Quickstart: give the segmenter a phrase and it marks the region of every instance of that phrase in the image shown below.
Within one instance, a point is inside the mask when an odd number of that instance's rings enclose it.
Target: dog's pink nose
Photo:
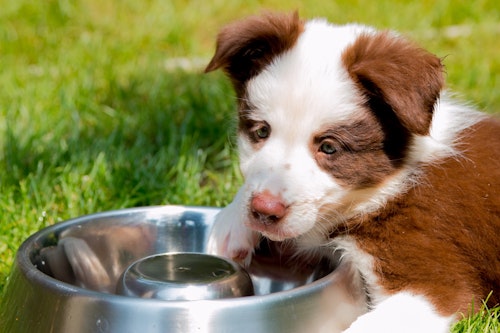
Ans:
[[[259,193],[255,194],[252,198],[250,206],[251,212],[254,218],[264,224],[270,224],[279,222],[286,214],[287,208],[282,199],[278,196],[272,194],[266,191]]]

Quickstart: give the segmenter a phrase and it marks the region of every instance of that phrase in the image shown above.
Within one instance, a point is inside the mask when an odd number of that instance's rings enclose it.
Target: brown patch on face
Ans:
[[[299,19],[298,12],[290,14],[274,14],[269,13],[259,16],[255,16],[230,24],[222,29],[218,35],[215,55],[207,66],[205,73],[221,68],[225,71],[232,81],[238,97],[242,96],[246,82],[251,78],[261,72],[266,65],[270,64],[273,59],[293,47],[304,28],[303,22]]]
[[[253,107],[246,98],[240,99],[238,116],[238,134],[247,138],[248,140],[256,150],[262,147],[271,134],[272,130],[271,126],[265,121],[261,120],[257,120],[252,116],[253,112]]]
[[[368,98],[368,103],[383,123],[387,120],[391,126],[398,120],[407,131],[418,134],[424,135],[428,133],[433,111],[433,107],[444,84],[443,69],[440,59],[403,38],[395,36],[389,32],[382,32],[374,34],[363,34],[349,47],[342,53],[342,60],[350,76]]]
[[[494,291],[487,304],[491,306],[500,304],[500,245],[498,241],[500,224],[500,121],[489,119],[478,124],[463,133],[464,138],[461,143],[464,154],[461,158],[447,158],[440,163],[426,166],[420,184],[404,195],[389,203],[377,212],[354,218],[332,234],[331,238],[344,233],[356,240],[359,248],[373,256],[375,272],[383,289],[390,294],[402,291],[411,291],[427,297],[441,314],[448,316],[460,311],[467,314],[469,305],[473,302],[477,311],[481,301]]]
[[[319,166],[342,184],[354,188],[365,188],[379,183],[395,170],[396,164],[386,153],[384,149],[384,143],[386,136],[381,125],[374,115],[366,110],[364,116],[343,125],[327,126],[314,134],[310,149]]]

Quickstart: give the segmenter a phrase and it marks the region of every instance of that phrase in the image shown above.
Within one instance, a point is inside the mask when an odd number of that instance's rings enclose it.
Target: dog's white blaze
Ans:
[[[310,136],[312,131],[329,122],[346,121],[352,117],[352,112],[364,101],[355,87],[341,61],[341,52],[346,46],[354,41],[356,36],[363,31],[370,32],[368,28],[356,25],[337,27],[332,26],[323,21],[312,21],[307,24],[304,32],[299,38],[294,48],[278,57],[261,73],[249,81],[247,87],[247,96],[250,102],[255,108],[249,115],[257,120],[268,119],[278,125],[289,124],[295,126],[286,126],[293,134],[303,137],[304,132]],[[274,130],[281,130],[284,126],[275,126],[271,125]],[[325,40],[333,42],[325,44]]]

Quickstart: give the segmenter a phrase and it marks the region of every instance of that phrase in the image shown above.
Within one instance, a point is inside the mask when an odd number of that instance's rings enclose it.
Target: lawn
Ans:
[[[420,1],[409,4],[405,1],[326,1],[322,0],[300,1],[290,0],[262,1],[110,0],[106,1],[90,0],[3,0],[0,18],[0,296],[5,285],[15,252],[23,240],[37,230],[63,220],[89,213],[135,206],[167,204],[207,205],[222,206],[228,203],[241,181],[236,162],[233,135],[234,96],[229,83],[220,73],[202,74],[202,67],[212,54],[217,30],[226,22],[266,9],[297,10],[305,17],[325,16],[336,23],[361,22],[381,28],[397,29],[445,59],[449,87],[480,108],[489,112],[500,111],[500,58],[498,54],[498,41],[500,37],[500,8],[497,1]],[[499,324],[485,324],[488,320],[469,317],[454,328],[456,332],[487,332],[498,332]],[[468,322],[480,323],[482,328],[475,330]]]

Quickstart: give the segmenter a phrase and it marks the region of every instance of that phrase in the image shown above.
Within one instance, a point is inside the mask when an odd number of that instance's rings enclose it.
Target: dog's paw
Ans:
[[[208,248],[209,253],[226,257],[238,262],[247,268],[251,261],[255,249],[259,243],[260,238],[260,234],[252,230],[245,226],[242,211],[236,206],[237,202],[233,202],[225,208],[217,215],[209,237]]]

